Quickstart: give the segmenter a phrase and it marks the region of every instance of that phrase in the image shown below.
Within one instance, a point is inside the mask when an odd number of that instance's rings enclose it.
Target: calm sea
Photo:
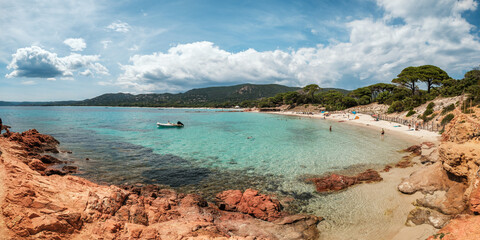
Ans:
[[[313,186],[302,181],[306,177],[337,171],[355,173],[372,167],[379,169],[386,164],[396,162],[402,157],[398,150],[409,146],[409,142],[388,135],[381,139],[379,132],[331,121],[259,113],[223,112],[215,110],[100,107],[0,107],[0,116],[5,124],[12,126],[12,131],[22,131],[33,128],[57,138],[61,142],[60,149],[71,150],[73,154],[60,154],[60,157],[74,162],[80,169],[79,175],[96,182],[112,184],[129,184],[142,183],[166,185],[181,191],[199,193],[210,199],[214,194],[226,189],[237,189],[254,188],[283,197],[294,198],[287,209],[296,212],[306,212],[325,216],[326,199],[331,202],[336,200],[330,196],[315,193]],[[157,129],[156,122],[182,121],[186,127],[179,129]],[[331,124],[333,131],[328,131]]]

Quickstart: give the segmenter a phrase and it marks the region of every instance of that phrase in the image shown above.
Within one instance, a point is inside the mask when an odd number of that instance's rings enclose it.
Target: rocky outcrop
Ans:
[[[353,177],[335,174],[332,174],[328,176],[320,178],[312,178],[305,180],[308,182],[313,182],[315,185],[318,192],[338,191],[360,183],[366,183],[375,182],[383,180],[377,171],[369,169]]]
[[[31,129],[22,133],[11,133],[8,139],[11,141],[19,143],[23,147],[26,152],[30,154],[35,153],[49,152],[58,153],[57,147],[59,143],[55,138],[49,135],[41,134],[35,129]]]
[[[10,236],[2,236],[11,239],[181,239],[318,239],[317,223],[322,219],[314,216],[292,215],[281,212],[281,206],[278,201],[271,197],[250,189],[244,192],[232,190],[218,194],[218,199],[224,201],[223,210],[216,205],[208,202],[197,194],[182,194],[170,189],[162,189],[157,186],[112,186],[98,185],[79,177],[69,175],[55,174],[48,176],[44,173],[55,170],[37,158],[30,158],[28,150],[33,149],[22,144],[17,137],[21,135],[11,139],[0,138],[1,157],[5,175],[0,175],[1,185],[6,193],[5,198],[1,203],[2,217],[8,229]],[[37,151],[43,147],[36,145],[34,155],[43,153]],[[241,200],[236,200],[238,192]],[[29,160],[27,165],[25,159]]]
[[[59,152],[57,148],[59,143],[55,138],[49,135],[41,134],[35,129],[31,129],[22,133],[9,132],[7,137],[8,141],[18,144],[13,147],[20,151],[16,154],[18,158],[32,169],[43,175],[66,175],[70,173],[74,173],[79,169],[75,166],[70,166],[66,165],[61,168],[56,168],[55,165],[60,164],[65,164],[66,162],[60,160],[50,155],[44,154],[46,152],[55,153]]]
[[[459,144],[452,142],[446,142],[441,145],[439,149],[439,156],[445,170],[457,176],[468,177],[466,178],[476,177],[476,173],[479,169],[480,161],[480,143],[476,142],[467,142]]]
[[[216,197],[216,203],[218,207],[222,210],[232,211],[236,211],[251,215],[257,218],[268,221],[273,221],[281,217],[282,215],[281,211],[282,207],[279,201],[275,199],[273,199],[269,196],[261,194],[260,195],[258,191],[250,189],[248,189],[243,193],[239,190],[230,190],[219,193]]]
[[[478,239],[480,235],[477,230],[480,222],[477,217],[462,215],[466,213],[475,214],[480,214],[480,177],[479,173],[480,155],[480,121],[476,116],[478,112],[474,114],[463,114],[458,109],[454,111],[455,118],[446,126],[442,137],[442,141],[438,148],[431,147],[426,143],[422,143],[420,150],[421,162],[427,166],[414,173],[398,186],[399,191],[410,194],[420,191],[425,195],[415,201],[416,208],[410,214],[406,224],[430,224],[438,228],[444,226],[439,233],[428,239]],[[411,147],[412,152],[419,151],[418,147]],[[463,234],[470,231],[473,235]],[[454,219],[445,225],[452,217]]]

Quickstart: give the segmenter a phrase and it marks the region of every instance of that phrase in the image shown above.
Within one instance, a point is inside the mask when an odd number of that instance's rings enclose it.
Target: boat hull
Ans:
[[[161,123],[157,123],[157,127],[162,128],[179,128],[184,127],[184,125],[176,124]]]

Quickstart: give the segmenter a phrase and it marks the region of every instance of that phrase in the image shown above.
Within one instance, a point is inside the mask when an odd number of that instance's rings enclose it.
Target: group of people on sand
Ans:
[[[415,130],[414,128],[415,131],[419,131],[419,127],[418,129],[419,124],[417,123],[415,126]],[[411,125],[410,123],[408,126],[409,131],[410,130],[413,130]]]

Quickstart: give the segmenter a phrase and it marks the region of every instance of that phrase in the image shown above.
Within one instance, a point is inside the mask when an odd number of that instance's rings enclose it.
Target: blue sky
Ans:
[[[351,89],[379,82],[390,82],[404,67],[431,64],[439,66],[455,78],[462,78],[464,73],[480,65],[480,12],[477,0],[421,0],[283,1],[91,1],[14,1],[0,0],[0,101],[25,101],[78,100],[112,92],[146,93],[181,92],[194,88],[249,83],[275,83],[293,86],[304,86],[314,82],[323,87],[335,87]]]

